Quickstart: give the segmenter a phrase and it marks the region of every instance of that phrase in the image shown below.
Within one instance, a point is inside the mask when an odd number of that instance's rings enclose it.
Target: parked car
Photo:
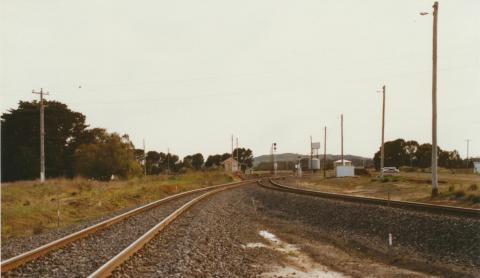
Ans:
[[[383,170],[384,175],[386,173],[392,173],[390,174],[398,173],[400,172],[398,168],[394,167],[384,167]]]

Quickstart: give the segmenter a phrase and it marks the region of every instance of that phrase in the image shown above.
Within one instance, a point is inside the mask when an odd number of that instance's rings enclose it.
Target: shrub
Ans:
[[[417,168],[413,167],[403,166],[405,167],[400,167],[400,171],[403,172],[417,172]]]
[[[478,195],[476,195],[470,194],[468,198],[472,203],[480,203],[480,196]]]
[[[456,191],[455,191],[454,195],[456,199],[460,199],[464,197],[466,195],[464,191],[462,190],[458,190]]]

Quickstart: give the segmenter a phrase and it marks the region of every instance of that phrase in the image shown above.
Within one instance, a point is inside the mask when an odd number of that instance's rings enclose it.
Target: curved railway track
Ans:
[[[114,217],[34,249],[1,262],[1,268],[2,276],[8,277],[27,276],[86,276],[90,274],[94,277],[105,277],[118,265],[129,257],[184,212],[203,199],[218,192],[251,183],[253,181],[241,181],[198,189],[176,194],[140,207]],[[101,263],[105,265],[98,268]],[[46,271],[40,274],[39,271]]]
[[[326,192],[304,189],[294,188],[294,187],[281,184],[270,177],[268,180],[272,186],[268,186],[259,181],[259,185],[272,189],[293,193],[314,196],[331,199],[336,199],[346,201],[370,204],[393,207],[412,210],[442,214],[447,214],[457,216],[480,218],[480,209],[466,208],[431,204],[415,202],[390,200],[377,198],[357,196],[335,193]]]

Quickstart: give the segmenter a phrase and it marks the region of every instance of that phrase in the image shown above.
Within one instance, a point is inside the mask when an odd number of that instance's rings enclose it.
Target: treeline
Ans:
[[[397,140],[385,142],[385,158],[384,166],[398,167],[405,166],[421,168],[429,168],[431,165],[432,145],[428,143],[420,144],[414,140],[406,141],[403,139],[395,139]],[[449,151],[443,150],[438,146],[438,164],[440,167],[451,168],[463,168],[467,166],[467,162],[461,158],[457,150]],[[373,160],[376,169],[380,169],[380,149],[375,154]]]
[[[108,180],[113,175],[120,178],[129,178],[142,175],[146,165],[148,174],[154,174],[165,173],[169,168],[171,172],[180,172],[186,169],[197,169],[219,167],[228,154],[209,156],[205,162],[203,156],[199,153],[187,156],[181,161],[177,155],[152,151],[147,153],[145,163],[143,150],[136,150],[128,135],[107,132],[104,128],[90,128],[85,122],[85,115],[71,110],[65,104],[55,101],[45,101],[45,162],[47,178],[82,176],[102,180]],[[40,159],[39,103],[35,101],[30,102],[20,101],[18,108],[9,110],[1,115],[1,181],[31,180],[39,177]],[[238,152],[244,165],[251,168],[252,160],[252,152],[248,149],[235,150],[234,156]]]
[[[181,161],[178,156],[174,154],[154,151],[148,151],[146,154],[146,173],[149,175],[155,175],[165,173],[180,173],[188,170],[215,169],[222,167],[222,162],[232,156],[230,153],[217,154],[208,156],[206,161],[201,153],[185,156]],[[236,158],[238,152],[238,157],[242,170],[252,167],[253,161],[253,152],[249,149],[239,148],[234,150],[233,156]],[[143,163],[144,153],[142,149],[135,150],[136,158],[139,163]]]

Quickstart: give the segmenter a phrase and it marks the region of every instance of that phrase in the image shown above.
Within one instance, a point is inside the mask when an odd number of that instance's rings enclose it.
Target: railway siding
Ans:
[[[431,264],[438,262],[439,270],[444,266],[451,269],[462,268],[477,269],[477,276],[480,268],[480,233],[480,219],[476,217],[466,217],[462,215],[442,214],[425,211],[406,209],[362,202],[345,201],[338,198],[323,198],[309,194],[295,194],[270,188],[257,191],[255,196],[264,206],[264,212],[272,216],[294,221],[299,221],[320,229],[325,236],[332,239],[337,239],[351,246],[357,246],[361,249],[367,249],[398,262],[413,261]],[[393,235],[393,245],[389,248],[388,239],[389,232]]]

